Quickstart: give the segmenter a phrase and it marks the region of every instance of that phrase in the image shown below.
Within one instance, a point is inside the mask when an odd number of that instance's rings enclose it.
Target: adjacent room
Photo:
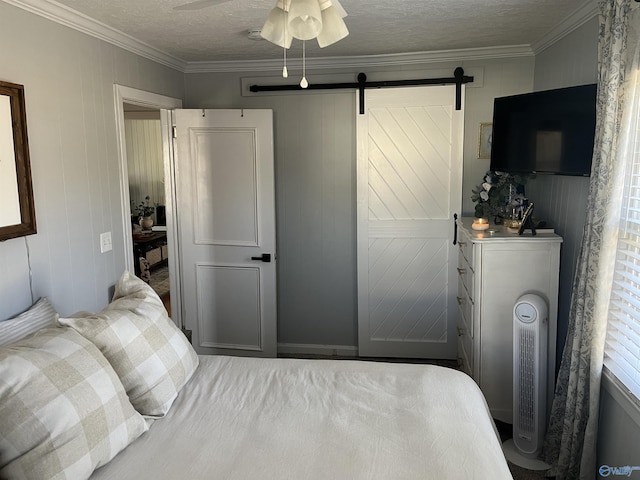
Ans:
[[[640,234],[638,228],[640,141],[640,0],[368,0],[0,0],[0,353],[0,477],[37,479],[214,478],[368,478],[587,479],[640,473],[640,340]]]

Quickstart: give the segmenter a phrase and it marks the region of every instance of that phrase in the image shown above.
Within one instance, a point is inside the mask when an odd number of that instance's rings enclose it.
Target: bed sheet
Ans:
[[[456,370],[429,365],[333,360],[266,359],[201,355],[198,370],[182,391],[166,417],[155,421],[150,429],[108,464],[93,473],[92,480],[155,479],[243,479],[479,479],[512,479],[484,398],[471,378]]]

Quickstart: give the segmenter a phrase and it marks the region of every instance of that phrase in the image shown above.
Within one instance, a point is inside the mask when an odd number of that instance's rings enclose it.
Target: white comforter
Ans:
[[[228,479],[466,479],[511,479],[484,397],[472,379],[457,371],[435,366],[352,361],[265,359],[213,356],[201,356],[199,369],[182,391],[166,417],[155,421],[149,430],[107,465],[97,470],[91,478],[96,480],[153,479],[181,480]]]

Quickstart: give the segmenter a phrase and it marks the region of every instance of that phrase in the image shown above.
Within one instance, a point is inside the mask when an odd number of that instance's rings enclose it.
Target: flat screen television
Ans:
[[[585,85],[498,98],[494,100],[494,107],[490,170],[514,173],[530,173],[590,176],[595,132],[596,106],[596,84]]]

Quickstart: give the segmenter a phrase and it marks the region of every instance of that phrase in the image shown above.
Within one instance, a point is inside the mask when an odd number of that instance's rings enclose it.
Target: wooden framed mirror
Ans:
[[[0,206],[0,241],[36,233],[36,223],[29,154],[24,89],[22,85],[0,81]]]

